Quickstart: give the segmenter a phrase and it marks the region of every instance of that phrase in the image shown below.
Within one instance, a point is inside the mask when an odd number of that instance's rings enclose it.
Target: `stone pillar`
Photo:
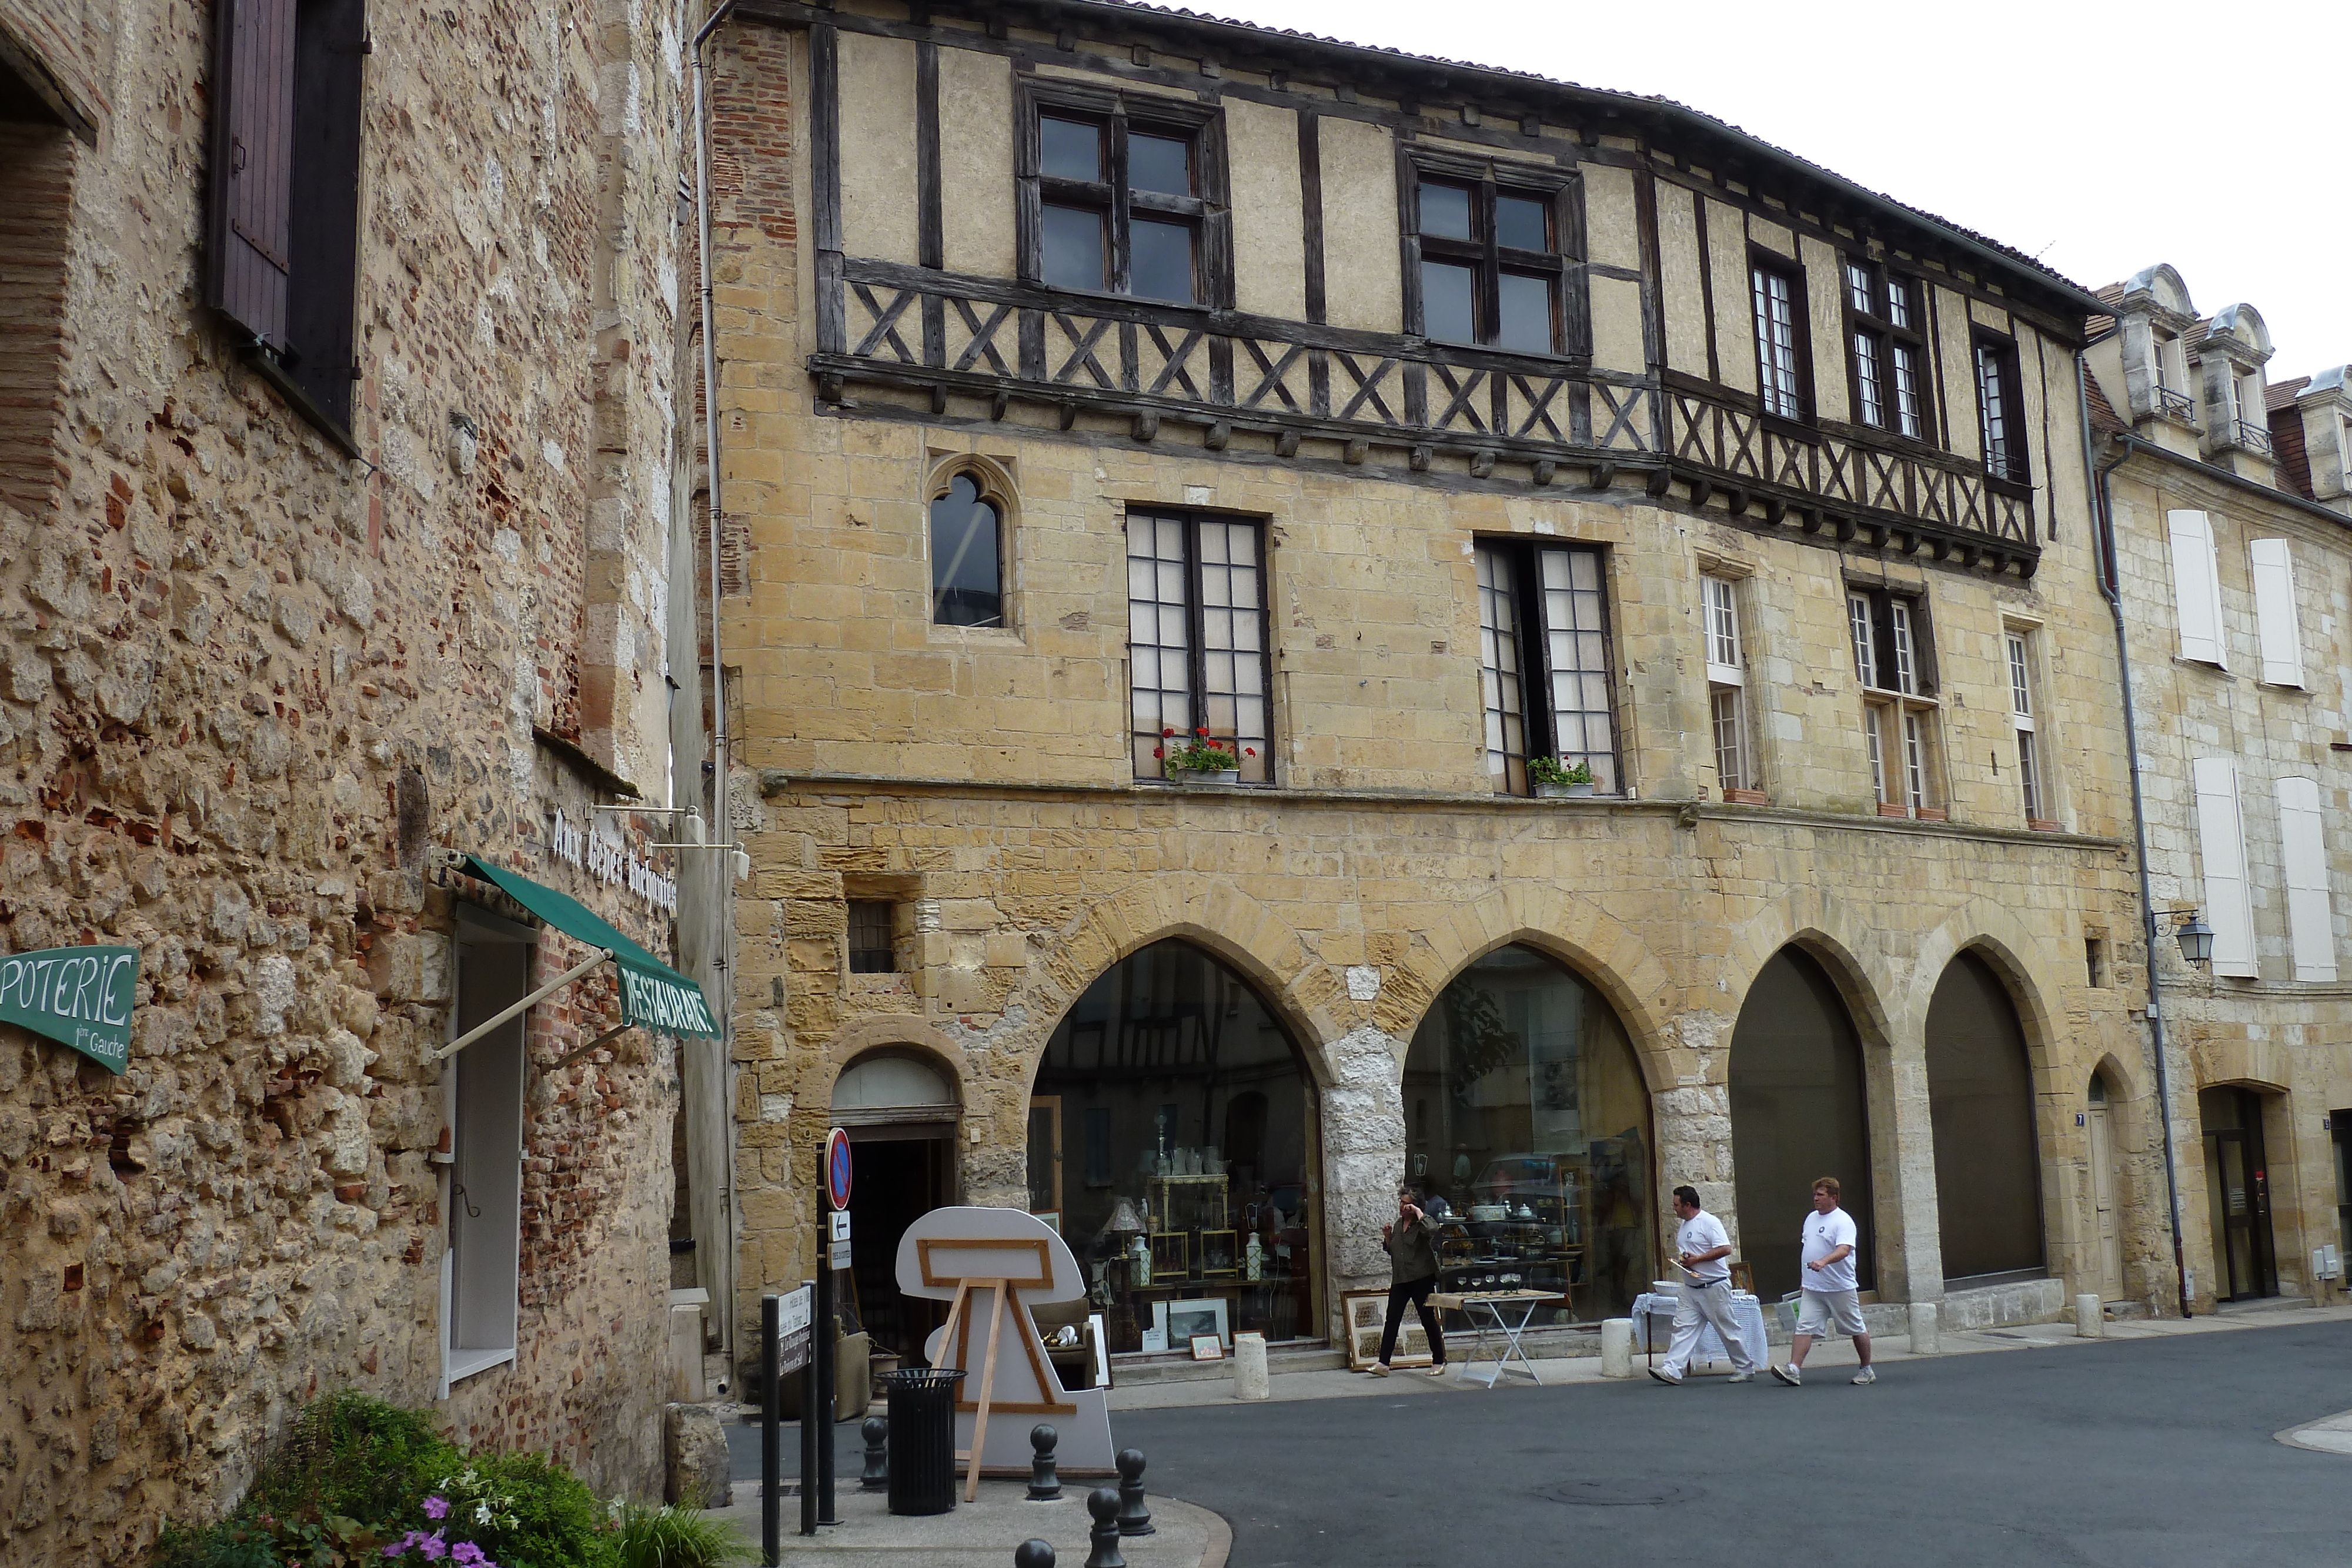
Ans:
[[[1908,1306],[1910,1345],[1911,1354],[1919,1356],[1940,1354],[1938,1306],[1933,1301],[1915,1301]]]
[[[2077,1337],[2092,1338],[2104,1337],[2105,1322],[2101,1298],[2096,1293],[2080,1293],[2074,1297],[2074,1315]]]
[[[1613,1318],[1604,1321],[1601,1326],[1601,1375],[1606,1378],[1629,1378],[1634,1375],[1633,1357],[1633,1320],[1629,1318]]]
[[[1234,1398],[1245,1401],[1264,1401],[1271,1398],[1266,1342],[1261,1333],[1235,1333],[1233,1364]]]
[[[1406,1045],[1370,1024],[1321,1047],[1333,1078],[1321,1093],[1322,1208],[1329,1299],[1318,1305],[1329,1317],[1338,1334],[1345,1332],[1337,1321],[1339,1290],[1386,1285],[1390,1278],[1388,1259],[1381,1245],[1381,1226],[1393,1218],[1395,1185],[1403,1176],[1405,1155],[1401,1067]]]
[[[1882,1300],[1927,1303],[1940,1301],[1944,1293],[1939,1236],[1940,1216],[1936,1186],[1933,1134],[1926,1066],[1923,1017],[1892,1019],[1896,1033],[1886,1061],[1886,1115],[1874,1097],[1870,1108],[1878,1188],[1876,1197],[1877,1288]]]

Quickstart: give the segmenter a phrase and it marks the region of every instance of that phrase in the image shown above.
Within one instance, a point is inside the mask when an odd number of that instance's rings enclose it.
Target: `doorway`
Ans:
[[[2277,1286],[2269,1188],[2262,1125],[2262,1097],[2252,1090],[2233,1086],[2200,1092],[2217,1301],[2240,1301],[2276,1295]]]
[[[851,1207],[853,1278],[862,1324],[872,1339],[875,1354],[898,1353],[909,1366],[922,1363],[925,1341],[943,1323],[948,1302],[902,1296],[897,1284],[896,1265],[900,1241],[908,1227],[922,1215],[953,1201],[952,1144],[944,1127],[934,1131],[886,1126],[850,1128],[853,1176]]]
[[[2090,1193],[2099,1292],[2104,1300],[2117,1300],[2124,1294],[2121,1241],[2117,1196],[2120,1185],[2115,1154],[2116,1144],[2111,1108],[2115,1100],[2105,1073],[2095,1072],[2090,1082],[2086,1114]]]

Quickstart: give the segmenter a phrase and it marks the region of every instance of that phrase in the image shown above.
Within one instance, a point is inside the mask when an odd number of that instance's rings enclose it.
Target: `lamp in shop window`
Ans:
[[[2176,928],[2176,935],[2183,957],[2192,965],[2203,965],[2210,961],[2215,935],[2213,929],[2200,919],[2198,909],[2191,907]]]
[[[1143,1233],[1147,1228],[1131,1200],[1121,1197],[1117,1202],[1109,1219],[1097,1239],[1119,1239]]]

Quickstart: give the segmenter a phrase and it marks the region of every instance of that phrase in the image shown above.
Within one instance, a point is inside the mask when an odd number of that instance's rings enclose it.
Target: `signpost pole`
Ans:
[[[777,1568],[781,1559],[781,1376],[780,1364],[781,1299],[772,1293],[763,1295],[761,1302],[761,1346],[763,1382],[761,1472],[762,1548],[766,1568]]]
[[[817,1458],[820,1429],[818,1374],[814,1358],[803,1366],[801,1432],[802,1442],[800,1490],[801,1501],[800,1534],[814,1537],[817,1528]],[[802,1291],[814,1296],[814,1281],[803,1281]]]
[[[835,1491],[835,1461],[836,1352],[835,1286],[830,1213],[839,1206],[828,1201],[828,1218],[820,1243],[814,1306],[812,1377],[818,1389],[824,1427],[817,1457],[818,1523],[828,1525],[838,1524]],[[826,1190],[829,1201],[834,1195],[829,1170],[836,1131],[827,1141],[824,1153],[827,1168],[820,1171],[820,1187]]]

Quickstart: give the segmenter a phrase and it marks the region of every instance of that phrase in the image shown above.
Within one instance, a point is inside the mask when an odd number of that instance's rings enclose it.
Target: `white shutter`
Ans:
[[[2335,982],[2336,974],[2327,859],[2319,786],[2315,779],[2284,777],[2275,782],[2294,974],[2296,980]]]
[[[2227,667],[2213,538],[2209,516],[2202,511],[2177,510],[2168,512],[2181,657]]]
[[[2252,925],[2236,767],[2232,758],[2198,758],[2191,762],[2202,861],[2204,916],[2215,933],[2210,961],[2213,974],[2253,977],[2259,974],[2254,956]]]
[[[2248,542],[2256,604],[2263,682],[2277,685],[2299,687],[2305,685],[2291,556],[2286,539],[2264,538]]]

